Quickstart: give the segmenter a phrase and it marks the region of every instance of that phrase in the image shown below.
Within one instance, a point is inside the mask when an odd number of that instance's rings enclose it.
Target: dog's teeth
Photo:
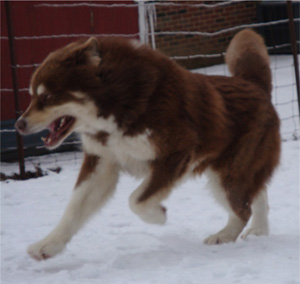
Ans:
[[[65,117],[61,119],[60,126],[62,126],[65,122]]]
[[[60,122],[59,126],[57,130],[58,130],[62,127],[65,122],[65,119],[67,118],[63,117],[60,121]]]
[[[41,139],[44,143],[46,140],[46,138],[45,137],[41,137]]]

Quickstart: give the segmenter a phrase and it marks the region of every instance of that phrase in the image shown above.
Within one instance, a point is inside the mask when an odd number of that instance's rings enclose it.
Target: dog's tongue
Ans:
[[[45,146],[49,146],[48,147],[53,145],[57,143],[55,142],[58,142],[60,136],[58,135],[59,133],[55,131],[56,127],[56,121],[53,121],[48,127],[49,132],[45,139],[43,139]]]
[[[57,120],[53,121],[48,127],[48,130],[51,132],[55,132],[56,127],[58,123],[58,120],[60,121],[60,119],[57,119]]]
[[[65,116],[58,119],[53,122],[48,126],[49,132],[46,138],[42,138],[46,147],[50,147],[56,144],[66,133],[74,122],[76,120],[72,117],[68,116]]]

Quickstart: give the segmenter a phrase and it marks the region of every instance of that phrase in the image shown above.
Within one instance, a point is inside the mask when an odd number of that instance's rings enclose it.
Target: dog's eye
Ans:
[[[39,101],[44,104],[47,103],[51,102],[53,99],[53,98],[52,94],[48,93],[46,93],[39,96]]]

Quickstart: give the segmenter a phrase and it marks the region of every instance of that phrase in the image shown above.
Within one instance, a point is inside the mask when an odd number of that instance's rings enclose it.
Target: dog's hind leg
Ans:
[[[258,236],[263,235],[269,235],[268,214],[269,210],[268,201],[267,191],[266,186],[258,195],[254,200],[251,207],[252,209],[252,222],[250,228],[246,230],[246,231],[241,237],[244,239],[246,239],[248,235],[254,235]]]
[[[238,201],[239,197],[230,196],[225,190],[222,185],[219,176],[215,172],[211,170],[207,170],[207,175],[209,179],[209,186],[211,187],[213,194],[215,198],[227,211],[229,216],[227,225],[223,229],[217,233],[210,236],[204,240],[204,243],[210,245],[226,243],[235,241],[246,225],[249,218],[251,214],[251,210],[247,204],[242,200]],[[231,200],[235,199],[235,207],[233,207]]]
[[[64,214],[56,228],[44,239],[32,245],[27,249],[30,256],[37,260],[43,260],[54,256],[62,251],[73,236],[82,226],[101,206],[103,206],[114,191],[118,178],[118,168],[112,161],[106,160],[96,156],[86,155],[85,156],[77,182],[68,206],[66,209]]]
[[[144,222],[154,224],[164,224],[166,221],[166,208],[161,205],[161,202],[168,197],[172,189],[175,185],[186,172],[189,158],[184,155],[177,154],[163,161],[155,161],[151,166],[151,172],[137,189],[130,195],[129,203],[131,210],[139,216]]]

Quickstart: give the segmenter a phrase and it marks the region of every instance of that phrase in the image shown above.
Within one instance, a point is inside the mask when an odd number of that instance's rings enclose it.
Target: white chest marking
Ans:
[[[127,136],[123,136],[121,132],[117,132],[113,134],[109,138],[108,143],[108,147],[114,152],[116,156],[122,157],[126,157],[128,156],[141,161],[149,160],[153,160],[155,157],[155,152],[153,147],[149,139],[151,132],[148,130],[143,133],[133,137]]]
[[[86,151],[91,154],[98,155],[102,157],[114,160],[122,169],[137,177],[142,177],[148,172],[149,168],[148,162],[155,159],[155,152],[154,148],[149,139],[149,135],[152,133],[148,129],[145,133],[135,136],[131,137],[123,135],[121,131],[116,131],[110,134],[107,143],[104,147],[100,142],[93,138],[89,135],[83,135],[83,146]]]

